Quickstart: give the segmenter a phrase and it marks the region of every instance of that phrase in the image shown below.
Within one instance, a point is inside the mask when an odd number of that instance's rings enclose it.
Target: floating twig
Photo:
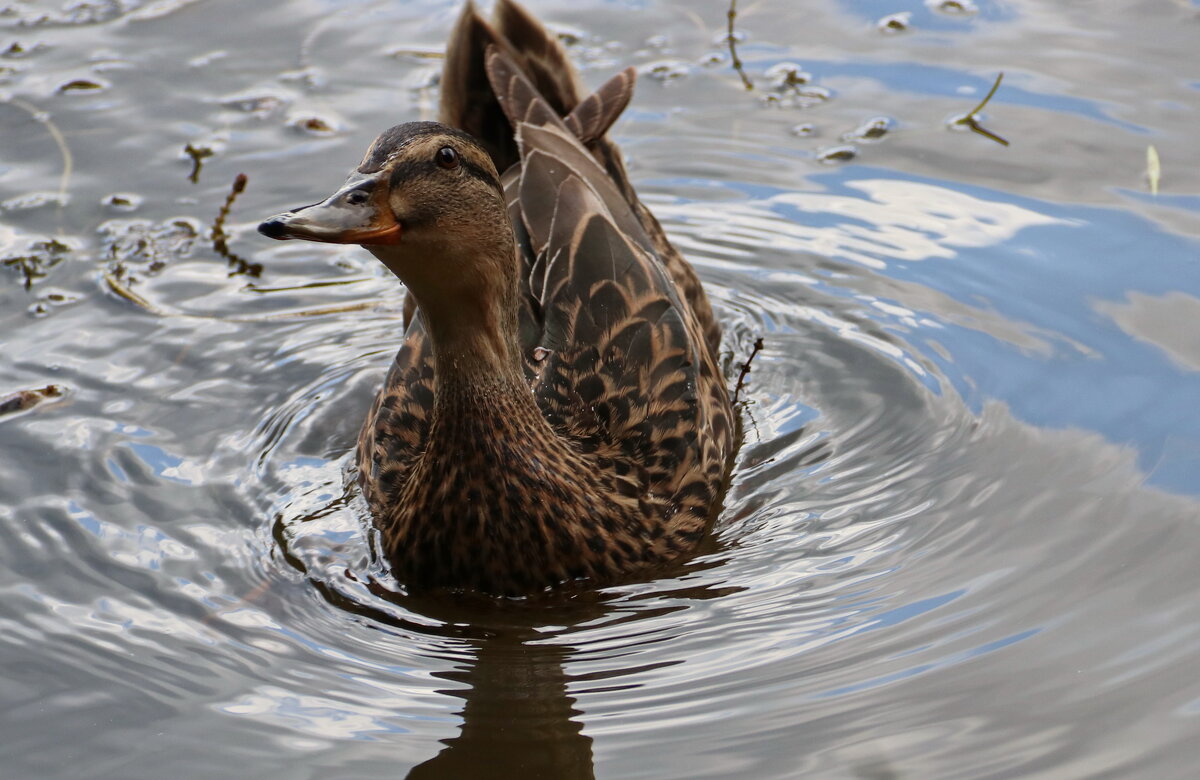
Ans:
[[[64,388],[58,385],[51,384],[41,388],[22,390],[0,398],[0,417],[26,411],[47,400],[62,397],[66,392]]]
[[[742,62],[738,56],[736,49],[735,32],[735,21],[737,16],[736,5],[736,0],[730,0],[730,5],[727,14],[727,38],[733,67],[739,75],[747,91],[753,90],[753,83],[749,78],[746,73]]]
[[[192,161],[193,166],[188,178],[190,182],[194,184],[198,183],[199,176],[202,166],[202,161],[207,158],[213,156],[214,152],[211,148],[205,147],[196,147],[189,143],[185,146],[184,151]]]
[[[746,361],[740,366],[740,370],[735,389],[733,403],[738,404],[740,393],[745,385],[745,379],[750,372],[752,362],[756,355],[762,350],[764,346],[762,337],[758,337],[755,341],[751,352]]]
[[[1003,79],[1004,73],[1000,72],[990,90],[984,98],[974,109],[954,122],[966,126],[971,130],[1004,146],[1009,146],[1009,141],[982,127],[978,122],[978,113],[985,107],[995,94]]]
[[[26,291],[31,289],[35,281],[47,277],[48,269],[58,264],[65,258],[70,250],[69,246],[55,239],[30,244],[28,254],[5,257],[0,262],[4,267],[15,267],[20,271],[23,277],[23,286]]]
[[[8,102],[20,108],[30,114],[33,118],[44,126],[56,144],[61,155],[63,168],[60,178],[59,190],[56,196],[58,215],[60,218],[65,204],[69,182],[73,171],[73,156],[64,136],[58,128],[50,118],[48,113],[19,98],[11,98]]]
[[[234,269],[229,275],[244,274],[256,278],[260,277],[263,269],[262,265],[258,263],[251,263],[230,251],[227,244],[227,236],[224,231],[224,223],[236,198],[244,191],[248,180],[244,173],[239,173],[235,179],[230,192],[213,223],[211,234],[214,250],[229,261],[229,265]]]

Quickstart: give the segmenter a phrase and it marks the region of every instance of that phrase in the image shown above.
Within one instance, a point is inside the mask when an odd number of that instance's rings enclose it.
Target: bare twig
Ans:
[[[202,161],[206,158],[210,157],[214,154],[213,150],[207,147],[197,147],[189,143],[185,146],[184,151],[192,161],[193,166],[188,178],[191,183],[197,183],[202,166]]]
[[[8,102],[24,110],[45,127],[57,146],[61,156],[63,168],[60,178],[59,190],[56,197],[58,212],[60,218],[65,203],[68,187],[73,170],[73,156],[63,134],[49,117],[48,113],[19,98],[12,98]]]
[[[740,394],[745,385],[745,379],[750,372],[752,362],[755,357],[763,348],[763,341],[762,337],[758,337],[755,341],[751,352],[748,358],[740,367],[740,372],[737,381],[734,394],[733,403],[737,404],[739,400]]]
[[[985,97],[972,111],[956,121],[956,123],[964,125],[974,132],[992,140],[1004,146],[1008,146],[1009,142],[1003,138],[982,127],[978,122],[978,113],[985,107],[995,94],[1001,83],[1005,73],[1001,72]]]
[[[742,62],[738,56],[736,49],[735,32],[735,22],[737,14],[736,7],[736,0],[730,0],[730,5],[727,14],[728,25],[727,26],[727,38],[733,67],[739,75],[743,84],[748,91],[753,89],[753,84],[747,75]]]

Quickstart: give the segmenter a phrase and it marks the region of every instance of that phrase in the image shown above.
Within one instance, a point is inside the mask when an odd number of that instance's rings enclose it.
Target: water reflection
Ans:
[[[589,780],[594,777],[592,761],[592,739],[582,733],[581,715],[568,691],[563,665],[571,653],[568,647],[540,640],[533,632],[507,630],[470,643],[474,656],[463,669],[439,673],[435,676],[459,685],[440,692],[463,700],[461,733],[445,741],[446,747],[433,758],[414,767],[406,776],[414,780],[440,780],[453,777],[504,778],[543,778],[547,780]]]

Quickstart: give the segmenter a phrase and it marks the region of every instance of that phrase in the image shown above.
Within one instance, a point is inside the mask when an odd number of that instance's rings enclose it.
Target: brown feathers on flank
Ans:
[[[573,581],[600,586],[648,576],[695,550],[718,503],[734,450],[734,420],[728,391],[716,360],[720,332],[699,280],[630,186],[618,149],[605,135],[632,97],[635,74],[630,68],[585,97],[563,50],[535,19],[510,0],[498,0],[493,23],[485,22],[469,3],[453,29],[443,75],[441,122],[403,124],[381,135],[343,189],[322,204],[282,215],[259,228],[271,237],[337,241],[341,224],[349,235],[387,236],[367,247],[409,287],[403,344],[363,427],[358,448],[359,475],[393,573],[409,589],[450,588],[522,596]]]

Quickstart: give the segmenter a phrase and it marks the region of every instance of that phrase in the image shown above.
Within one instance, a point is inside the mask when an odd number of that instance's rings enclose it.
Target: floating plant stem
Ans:
[[[261,264],[249,262],[230,251],[227,244],[227,236],[224,230],[225,221],[235,200],[245,189],[248,179],[244,173],[239,173],[235,179],[230,192],[213,223],[211,234],[214,250],[228,261],[233,270],[230,275],[243,274],[257,278],[261,275],[263,269]]]
[[[188,178],[191,183],[198,183],[199,176],[202,166],[202,161],[206,158],[212,156],[214,153],[212,149],[205,147],[197,147],[188,142],[183,151],[188,155],[192,162],[193,166]]]
[[[64,136],[54,123],[49,117],[48,113],[19,98],[13,98],[7,101],[30,114],[33,118],[44,126],[56,144],[61,155],[63,168],[60,178],[59,188],[56,198],[59,218],[61,216],[63,207],[65,203],[69,182],[73,171],[73,156]]]
[[[753,345],[752,350],[746,361],[740,366],[740,370],[735,389],[733,403],[737,404],[739,399],[740,393],[745,385],[746,376],[750,373],[752,362],[756,355],[762,350],[764,346],[762,337],[757,337]]]
[[[753,89],[753,84],[745,72],[743,64],[738,55],[736,50],[735,33],[735,21],[737,16],[736,5],[736,0],[731,0],[727,15],[728,24],[727,27],[727,39],[731,57],[732,65],[739,75],[743,84],[748,91]]]
[[[1004,146],[1008,146],[1009,142],[1005,139],[984,128],[979,124],[977,115],[988,103],[996,93],[1005,73],[1000,72],[988,93],[978,105],[970,112],[955,122],[964,125],[974,132],[990,139]]]

